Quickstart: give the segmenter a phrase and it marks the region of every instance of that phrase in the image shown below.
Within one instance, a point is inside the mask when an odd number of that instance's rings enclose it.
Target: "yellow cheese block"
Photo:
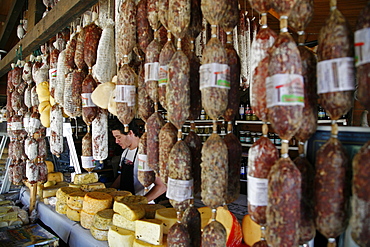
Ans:
[[[68,206],[66,206],[68,205],[64,203],[60,203],[59,201],[57,201],[55,207],[55,211],[60,214],[66,214]]]
[[[109,230],[108,231],[108,243],[109,247],[132,247],[135,238],[135,234],[134,231],[132,231],[115,226],[111,226]]]
[[[39,83],[36,88],[36,91],[38,96],[39,102],[47,101],[51,100],[50,99],[49,82],[48,81],[44,81],[44,82]]]
[[[84,197],[87,192],[82,191],[79,191],[71,193],[68,195],[67,204],[70,208],[71,208],[75,210],[81,210],[83,206]],[[66,187],[69,188],[73,188],[71,187]]]
[[[48,174],[49,173],[55,172],[54,171],[54,165],[52,161],[44,161],[47,167]]]
[[[95,172],[90,172],[92,173],[87,173],[75,174],[73,181],[74,184],[87,184],[94,183],[98,182],[98,174]]]
[[[80,192],[81,190],[77,188],[69,187],[61,187],[63,188],[59,188],[56,193],[57,200],[58,202],[66,204],[67,202],[67,201],[69,194],[76,192]]]
[[[166,207],[160,204],[142,204],[142,208],[143,207],[145,211],[145,216],[143,216],[147,219],[154,219],[155,217],[156,210],[161,209]]]
[[[107,209],[100,211],[95,214],[93,222],[93,226],[101,230],[108,230],[111,225],[112,225],[112,221],[114,213],[113,209]]]
[[[94,191],[100,192],[104,192],[109,194],[113,192],[116,192],[118,190],[115,188],[105,188],[101,189],[98,189]]]
[[[125,217],[129,220],[135,220],[143,218],[145,215],[145,210],[140,204],[136,204],[124,203],[120,201],[115,201],[113,205],[113,208],[114,212],[118,213]]]
[[[73,183],[71,183],[70,182],[69,187],[78,188],[80,189],[81,187],[81,185],[77,185]]]
[[[135,239],[133,244],[132,247],[163,247],[167,246],[166,235],[164,235],[163,242],[163,244],[161,245],[154,245],[138,239]]]
[[[99,189],[103,189],[106,188],[104,183],[98,182],[94,183],[84,184],[81,185],[81,190],[89,192],[95,191]]]
[[[113,192],[107,192],[111,195],[112,195],[115,201],[117,200],[121,200],[124,197],[133,195],[132,194],[132,193],[128,191],[117,191]]]
[[[39,104],[46,103],[47,103],[43,111],[39,111],[40,113],[40,119],[41,123],[44,127],[49,128],[50,126],[50,116],[51,106],[49,102],[47,100],[46,102],[42,102]]]
[[[253,244],[261,239],[261,227],[257,223],[252,220],[249,214],[248,214],[243,217],[242,222],[243,239],[246,244],[250,246],[254,245]]]
[[[81,226],[85,228],[86,229],[90,229],[93,224],[93,222],[95,214],[91,214],[86,212],[83,210],[81,210],[81,215],[80,222]]]
[[[130,196],[126,196],[119,200],[120,202],[134,204],[148,204],[148,201],[146,197],[138,195],[132,195]]]
[[[68,183],[64,182],[59,182],[61,183],[57,183],[56,185],[45,188],[43,188],[42,193],[42,198],[46,198],[56,196],[56,192],[57,192],[59,188],[63,187],[67,187],[68,185]]]
[[[209,207],[201,207],[197,209],[199,211],[201,218],[201,229],[203,229],[209,222],[212,216],[212,209]]]
[[[66,214],[69,219],[73,221],[78,221],[76,222],[80,221],[80,212],[82,211],[74,210],[72,209],[67,206]]]
[[[112,221],[112,223],[114,226],[118,226],[118,227],[132,231],[135,231],[135,221],[129,220],[125,217],[117,213],[114,213]]]
[[[157,245],[161,245],[163,241],[163,225],[161,220],[155,219],[144,219],[140,220],[136,220],[135,231],[135,236],[136,238],[151,244]]]
[[[106,193],[102,192],[87,192],[84,198],[83,207],[84,211],[91,214],[94,214],[100,211],[108,208],[112,208],[113,200],[112,196]]]
[[[47,181],[56,181],[58,184],[58,182],[62,182],[64,178],[63,175],[63,173],[59,172],[50,172],[52,173],[48,173],[47,176]]]
[[[107,241],[108,234],[108,230],[101,230],[96,228],[92,225],[90,229],[90,231],[93,237],[98,240],[103,241]]]
[[[45,182],[43,186],[44,188],[49,187],[56,185],[57,182],[55,181],[49,181]]]
[[[164,234],[168,234],[170,227],[177,222],[177,214],[175,209],[173,208],[162,208],[164,209],[159,209],[157,210],[155,215],[155,219],[158,219],[162,221]]]

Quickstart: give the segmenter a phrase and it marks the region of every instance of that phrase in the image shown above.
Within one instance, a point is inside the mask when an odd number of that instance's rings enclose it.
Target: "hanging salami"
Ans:
[[[195,40],[203,29],[202,24],[203,17],[201,7],[201,0],[191,0],[190,4],[191,8],[191,12],[190,21],[189,25],[187,29],[187,35],[185,35],[191,38],[189,39]]]
[[[167,184],[169,168],[168,169],[169,155],[170,153],[172,148],[175,144],[177,141],[177,134],[178,132],[176,128],[172,123],[168,122],[160,129],[159,136],[158,135],[159,141],[159,171],[160,177],[165,185],[166,184]]]
[[[201,166],[200,166],[202,161],[201,159],[202,141],[199,136],[195,133],[195,124],[191,122],[191,129],[187,136],[186,136],[184,140],[187,144],[190,150],[192,159],[192,172],[193,172],[192,176],[194,180],[194,194],[196,194],[201,191]]]
[[[98,108],[93,102],[91,99],[91,95],[97,86],[96,82],[91,74],[88,74],[85,78],[82,83],[81,93],[82,113],[82,117],[87,126],[90,126],[98,113]]]
[[[201,246],[201,216],[197,208],[192,205],[185,210],[185,211],[182,218],[182,222],[185,226],[190,236],[190,240],[191,244],[190,246]]]
[[[93,120],[92,125],[92,144],[93,156],[94,160],[98,160],[101,162],[107,158],[108,156],[108,111],[104,109],[99,109],[99,112],[96,118]]]
[[[67,43],[65,55],[65,63],[66,75],[68,71],[69,72],[70,72],[76,68],[76,63],[75,65],[74,59],[77,42],[77,37],[76,33],[73,33],[70,38],[70,39]]]
[[[145,73],[143,64],[142,63],[139,69],[138,80],[138,107],[138,114],[141,119],[146,122],[149,117],[154,113],[154,104],[147,92],[146,90],[145,77],[144,73]]]
[[[87,68],[86,61],[85,63],[84,56],[84,51],[85,39],[85,35],[86,29],[82,28],[79,24],[77,27],[77,31],[76,35],[77,37],[75,53],[74,57],[74,61],[76,65],[79,70],[86,70]]]
[[[143,52],[146,53],[146,49],[149,44],[153,39],[153,31],[151,27],[150,26],[147,16],[147,0],[140,0],[137,6],[136,20],[137,26],[137,39],[138,45]],[[160,17],[160,18],[164,16],[164,14],[162,14],[158,16]],[[163,0],[159,1],[158,2],[158,6],[160,6],[160,2]],[[165,0],[162,2],[167,2],[169,0]]]
[[[51,110],[50,121],[50,149],[51,153],[59,157],[60,155],[63,151],[63,116],[62,109],[59,104],[55,104],[52,108]]]
[[[157,38],[158,33],[155,33],[155,36],[153,40],[148,46],[146,50],[145,62],[144,66],[145,74],[145,80],[146,88],[147,92],[152,100],[156,103],[159,101],[158,89],[159,69],[159,58],[161,50],[161,45]]]
[[[214,220],[213,220],[203,228],[202,238],[201,242],[203,247],[204,246],[223,247],[226,246],[227,235],[225,227],[219,222]]]
[[[64,110],[67,115],[73,118],[81,116],[82,112],[82,101],[81,97],[82,85],[83,81],[86,76],[86,75],[85,71],[82,71],[74,70],[71,77],[67,76],[66,81],[65,79],[64,98]]]
[[[97,50],[100,38],[102,31],[103,30],[94,23],[92,23],[84,27],[85,36],[85,40],[83,52],[83,56],[84,60],[90,71],[95,63],[96,63],[97,55]]]
[[[185,224],[184,224],[180,222],[177,222],[171,226],[168,233],[167,240],[167,246],[170,247],[188,247],[192,246],[190,240],[190,236]]]
[[[148,118],[147,123],[147,134],[148,132],[147,143],[148,147],[147,152],[147,160],[149,167],[157,173],[158,173],[159,169],[158,165],[159,163],[159,133],[161,129],[164,125],[165,123],[163,119],[157,111],[154,113]]]
[[[66,50],[62,50],[64,51],[61,51],[58,57],[57,68],[58,73],[57,74],[56,84],[54,92],[54,96],[55,102],[61,105],[62,107],[64,104],[64,86],[66,75],[65,58],[66,60]]]
[[[147,160],[147,133],[145,132],[140,138],[140,140],[138,150],[138,157],[139,161],[138,170],[138,179],[143,186],[144,186],[146,191],[147,191],[149,186],[153,183],[154,183],[156,175],[155,174],[154,170],[149,167]]]

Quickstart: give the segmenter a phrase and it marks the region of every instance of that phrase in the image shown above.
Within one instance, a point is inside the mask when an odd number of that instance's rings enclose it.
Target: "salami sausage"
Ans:
[[[39,104],[39,101],[37,91],[37,87],[38,86],[34,85],[31,90],[31,103],[33,108],[38,108]]]
[[[190,236],[190,240],[191,244],[190,246],[201,246],[201,217],[199,211],[192,205],[185,210],[181,221],[185,226]]]
[[[81,116],[82,112],[82,101],[81,97],[82,85],[83,81],[87,74],[83,71],[74,70],[76,71],[71,72],[73,73],[71,77],[68,75],[65,81],[64,96],[64,110],[67,115],[73,118],[76,117]]]
[[[29,110],[32,106],[31,95],[32,84],[29,84],[25,90],[24,95],[24,103]]]
[[[194,129],[191,129],[191,130],[184,140],[188,146],[190,150],[192,159],[192,172],[193,172],[192,176],[194,180],[194,194],[196,194],[201,191],[200,186],[201,188],[201,169],[200,165],[202,160],[201,159],[202,141],[199,136],[195,133]]]
[[[278,1],[270,1],[271,7],[273,9],[281,16],[289,16],[290,13],[295,5],[299,0],[280,0]]]
[[[98,112],[98,109],[91,99],[91,95],[97,86],[96,82],[91,74],[88,74],[85,78],[82,83],[81,97],[82,105],[82,117],[86,125],[90,126],[92,122],[95,118]]]
[[[187,36],[194,40],[196,39],[202,30],[203,29],[202,24],[203,17],[201,9],[201,0],[191,0],[190,4],[191,6],[190,21],[189,25],[187,29]]]
[[[167,117],[174,125],[177,129],[181,129],[182,126],[185,122],[189,115],[190,111],[190,89],[189,85],[190,67],[189,61],[186,55],[179,49],[174,55],[168,67],[169,73],[168,75],[169,81],[167,84],[166,95]]]
[[[166,102],[166,89],[169,78],[169,65],[172,58],[176,51],[175,47],[171,38],[171,34],[169,33],[167,42],[166,43],[163,47],[160,53],[159,60],[159,64],[158,85],[158,99],[163,108],[167,109]]]
[[[138,170],[138,179],[142,185],[146,188],[150,186],[155,180],[155,172],[148,166],[147,159],[147,133],[145,132],[140,138],[138,154],[139,161]]]
[[[124,64],[119,71],[117,75],[116,95],[115,100],[117,103],[117,116],[121,123],[127,127],[130,122],[131,122],[135,115],[136,104],[136,89],[138,82],[138,78],[135,72],[128,64]]]
[[[22,74],[23,76],[22,68],[21,68],[17,66],[15,66],[12,73],[12,82],[14,89],[18,90],[18,88],[22,82]]]
[[[314,12],[313,0],[298,0],[294,7],[293,8],[289,16],[289,25],[293,27],[295,30],[300,31],[304,31],[310,22],[313,16]]]
[[[33,137],[29,136],[25,141],[24,143],[25,145],[25,153],[28,158],[28,160],[32,161],[36,159],[38,155],[38,143]]]
[[[92,142],[93,158],[96,160],[102,161],[106,159],[108,156],[108,111],[104,109],[99,109],[99,113],[92,123]]]
[[[29,61],[25,63],[23,68],[22,75],[22,79],[29,84],[33,82],[32,73],[32,67],[33,65],[31,61]]]
[[[40,114],[36,111],[34,111],[30,116],[28,130],[29,130],[29,134],[33,135],[38,129],[39,131],[40,125],[41,127]]]
[[[249,0],[250,6],[257,11],[261,13],[264,13],[268,12],[271,8],[271,4],[269,0]]]
[[[329,17],[326,22],[326,25],[321,28],[318,40],[317,59],[318,57],[317,72],[317,84],[320,101],[321,106],[326,110],[331,119],[336,120],[349,111],[352,105],[353,92],[355,88],[354,75],[354,68],[353,59],[354,53],[353,34],[349,25],[345,18],[337,8],[334,9],[337,1],[332,1],[335,5],[331,5],[332,9]],[[339,64],[340,62],[341,69],[338,68]]]
[[[190,240],[190,236],[188,231],[186,227],[183,223],[179,222],[174,223],[169,230],[169,232],[167,238],[167,246],[170,247],[188,247],[192,246]]]
[[[225,228],[220,222],[213,220],[208,224],[204,227],[202,235],[202,246],[207,247],[212,247],[210,246],[217,247],[222,247],[226,246],[226,242],[227,238],[226,230]]]
[[[67,50],[62,50],[64,51],[61,51],[58,57],[57,68],[58,73],[57,74],[57,79],[55,88],[54,93],[54,101],[62,106],[64,105],[64,97],[63,99],[64,91],[64,87],[66,75],[66,70],[65,63],[66,55],[65,57],[66,51]]]
[[[74,57],[74,61],[76,65],[79,70],[86,70],[87,68],[87,66],[84,59],[84,52],[85,36],[85,32],[86,30],[79,25],[77,27],[77,31],[76,35],[77,37],[75,53]]]
[[[159,30],[160,26],[160,22],[158,14],[158,0],[147,0],[147,14],[149,23],[151,27],[154,31]]]
[[[159,80],[158,74],[159,58],[161,50],[161,45],[156,36],[151,43],[148,46],[146,50],[145,65],[144,64],[146,90],[150,97],[154,102],[158,102],[159,101],[158,90],[158,78]]]
[[[370,240],[368,237],[370,233],[369,223],[370,217],[368,209],[370,205],[368,196],[369,188],[369,182],[367,178],[369,174],[369,170],[366,165],[370,155],[369,150],[370,141],[366,143],[354,157],[352,162],[353,170],[352,197],[351,205],[352,207],[352,212],[350,222],[352,229],[351,234],[352,238],[358,245],[363,246],[367,246],[370,244]]]
[[[23,182],[21,181],[26,178],[26,162],[24,161],[16,161],[18,162],[14,163],[13,172],[13,176],[12,180],[13,184],[18,185],[19,185]]]
[[[36,57],[35,61],[32,67],[32,75],[33,81],[37,84],[42,82],[43,81],[43,77],[40,78],[40,72],[39,72],[42,65],[41,61],[42,61],[41,57],[39,56],[37,57]]]
[[[149,44],[153,39],[153,31],[151,27],[150,26],[147,16],[147,0],[140,0],[137,6],[136,20],[137,26],[137,41],[138,45],[143,52],[146,53],[146,49]],[[168,2],[168,0],[159,0],[158,3],[159,7],[161,2]],[[164,16],[165,15],[159,15],[160,18]]]
[[[74,59],[77,42],[77,37],[76,33],[73,33],[70,38],[70,39],[67,43],[65,55],[65,67],[66,75],[69,71],[70,72],[76,68],[76,63],[75,65]]]
[[[369,94],[370,86],[369,88],[370,75],[367,73],[370,69],[370,65],[369,60],[362,59],[365,57],[369,57],[369,53],[367,53],[361,48],[360,44],[364,41],[366,35],[369,31],[370,23],[369,12],[370,14],[370,4],[368,3],[359,15],[355,29],[355,57],[358,58],[355,62],[356,68],[356,76],[357,80],[356,81],[358,86],[357,97],[363,106],[368,110],[370,109],[370,99]]]
[[[207,140],[204,144],[202,148],[201,178],[201,193],[202,201],[205,205],[214,209],[221,205],[225,202],[225,198],[228,181],[228,153],[226,145],[219,135],[213,133]]]
[[[36,165],[37,165],[37,169],[39,173],[38,174],[38,182],[43,182],[47,181],[47,173],[48,175],[47,167],[44,161],[40,160]]]
[[[138,114],[141,119],[146,122],[149,117],[154,113],[154,104],[147,92],[146,90],[145,77],[144,73],[145,73],[143,65],[141,65],[139,69],[138,80],[138,107]]]
[[[50,54],[50,60],[49,79],[49,88],[50,94],[54,99],[55,90],[57,79],[57,63],[60,52],[57,48],[52,49],[52,50]]]
[[[179,39],[182,39],[185,35],[190,22],[191,14],[191,0],[169,0],[168,3],[168,28],[175,37]]]
[[[46,160],[45,159],[47,156],[47,148],[46,141],[44,137],[42,137],[37,139],[38,145],[38,158],[42,160]]]
[[[314,198],[315,204],[314,208],[316,229],[328,239],[337,237],[344,232],[348,224],[349,210],[350,180],[350,173],[349,160],[342,144],[334,135],[317,151],[315,165],[316,171],[314,181]],[[336,126],[332,125],[332,132],[335,136],[337,133]]]
[[[220,23],[220,25],[226,33],[231,33],[236,25],[239,23],[239,12],[238,1],[228,0],[226,4],[229,5],[228,10],[228,12],[226,12],[223,18]]]
[[[168,172],[167,191],[166,196],[168,197],[171,204],[176,210],[178,212],[182,212],[189,207],[192,201],[193,197],[193,182],[191,166],[191,155],[190,150],[185,142],[180,139],[172,148],[170,153],[168,157]]]
[[[299,238],[300,210],[301,188],[301,178],[299,170],[295,166],[288,156],[287,158],[280,158],[272,167],[268,176],[268,203],[266,211],[266,239],[270,246],[298,246]],[[284,221],[284,225],[280,223]]]
[[[174,146],[177,141],[177,134],[178,132],[176,128],[172,123],[168,122],[160,129],[159,136],[158,135],[159,141],[159,171],[160,177],[165,185],[166,183],[167,185],[168,174],[169,170],[168,169],[169,155],[173,146]]]
[[[159,133],[161,129],[164,125],[165,123],[163,119],[159,113],[155,112],[148,118],[147,123],[147,134],[148,132],[147,143],[148,146],[147,153],[148,164],[151,169],[153,169],[157,174],[159,170],[158,163],[159,165]]]
[[[92,136],[90,132],[87,132],[82,139],[82,156],[91,156],[93,155],[92,148]]]
[[[164,27],[165,29],[169,30],[168,25],[168,16],[169,4],[169,0],[158,0],[158,4],[157,6],[158,12],[158,16],[161,23]]]
[[[85,62],[89,69],[91,69],[96,62],[97,54],[97,50],[99,42],[100,37],[102,32],[102,29],[94,23],[92,23],[84,27],[85,35],[85,40],[83,57]]]
[[[63,151],[63,117],[62,108],[57,104],[56,104],[51,108],[50,119],[50,149],[51,153],[59,157],[60,155]]]
[[[204,18],[212,25],[218,25],[224,17],[227,12],[229,11],[230,5],[228,4],[228,0],[202,0],[201,3],[201,8]]]
[[[25,174],[27,178],[29,183],[32,184],[33,184],[37,183],[38,179],[39,172],[38,167],[33,161],[27,160],[26,163],[26,174]]]

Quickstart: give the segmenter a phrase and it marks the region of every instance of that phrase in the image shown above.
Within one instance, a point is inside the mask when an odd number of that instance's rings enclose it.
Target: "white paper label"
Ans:
[[[7,122],[7,132],[11,131],[12,129],[12,122]]]
[[[267,107],[272,107],[277,105],[284,106],[299,105],[304,106],[304,84],[302,75],[296,74],[277,74],[266,78],[266,101]]]
[[[152,171],[152,170],[149,166],[147,162],[147,155],[143,154],[138,154],[138,170],[143,171]]]
[[[11,126],[11,130],[15,131],[20,130],[24,129],[23,128],[22,122],[12,122]]]
[[[317,90],[318,94],[321,94],[330,92],[347,91],[355,90],[354,60],[352,57],[346,57],[344,58],[340,58],[322,61],[317,63]]]
[[[248,175],[247,177],[248,185],[247,191],[248,195],[248,201],[251,205],[256,206],[267,206],[268,198],[268,179],[258,178],[253,177]]]
[[[95,166],[93,160],[93,156],[81,156],[81,161],[83,169],[84,168],[94,168]]]
[[[150,81],[158,81],[159,79],[159,62],[155,62],[153,63],[145,63],[144,66],[145,78],[144,76],[145,82]]]
[[[91,97],[92,93],[82,93],[81,95],[82,103],[82,107],[96,107],[96,104],[92,101]]]
[[[49,69],[49,79],[53,78],[57,78],[57,69],[55,68],[53,69]]]
[[[35,130],[39,128],[41,124],[40,120],[35,118],[30,118],[29,121],[29,126],[26,127],[31,127],[35,129]]]
[[[136,101],[136,87],[132,85],[117,85],[116,88],[116,94],[115,101],[118,102],[127,103],[128,106],[135,106]]]
[[[159,86],[165,86],[167,84],[168,80],[168,65],[161,65],[163,66],[159,66],[158,85]]]
[[[359,30],[355,32],[355,65],[358,66],[368,63],[370,63],[370,28],[365,28]]]
[[[188,199],[193,199],[193,179],[189,180],[178,180],[168,177],[167,185],[167,189],[166,196],[170,199],[180,202],[181,202]]]
[[[211,87],[230,89],[230,69],[228,65],[226,64],[210,63],[212,64],[205,64],[200,66],[200,89]]]

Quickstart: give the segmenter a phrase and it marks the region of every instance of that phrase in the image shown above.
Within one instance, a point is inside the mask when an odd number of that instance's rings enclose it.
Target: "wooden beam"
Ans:
[[[0,62],[0,77],[7,73],[11,68],[10,66],[16,57],[16,51],[22,46],[22,54],[24,58],[31,54],[34,50],[38,49],[40,45],[46,42],[57,33],[69,25],[73,21],[78,17],[82,15],[85,11],[89,10],[92,6],[98,2],[98,0],[64,0],[58,2],[54,8],[50,10],[48,14],[37,23],[32,29],[28,31],[27,35],[21,40],[17,44]]]

